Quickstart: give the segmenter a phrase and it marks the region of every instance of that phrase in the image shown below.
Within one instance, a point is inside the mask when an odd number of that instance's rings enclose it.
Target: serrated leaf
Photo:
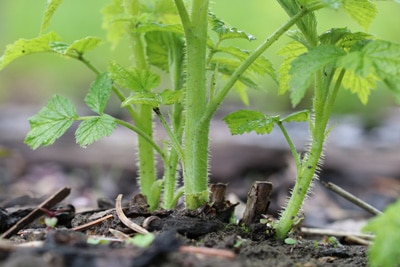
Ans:
[[[183,36],[184,34],[184,32],[182,26],[183,25],[177,24],[172,25],[168,24],[163,24],[152,22],[153,23],[148,23],[140,25],[136,30],[137,32],[142,33],[157,31],[158,32],[163,32],[174,33]]]
[[[88,36],[84,38],[73,42],[67,49],[66,52],[67,53],[75,52],[81,55],[88,51],[93,49],[97,47],[101,44],[102,40],[101,38],[90,36]]]
[[[59,41],[60,37],[54,32],[49,33],[32,39],[20,39],[12,44],[6,46],[6,49],[2,57],[0,57],[0,70],[2,69],[11,62],[16,59],[22,56],[40,52],[52,52],[52,48],[49,46],[50,42]]]
[[[289,72],[291,68],[291,64],[294,59],[307,51],[307,48],[302,44],[298,42],[290,42],[278,51],[278,55],[284,56],[285,58],[282,63],[278,70],[279,93],[280,95],[285,93],[285,92],[289,90],[290,86],[289,81],[290,83],[290,76]]]
[[[365,78],[355,74],[354,71],[350,70],[346,71],[343,78],[342,83],[343,88],[349,90],[353,93],[357,94],[357,95],[360,100],[364,105],[367,104],[369,95],[371,90],[375,88],[376,88],[376,80],[377,80],[375,76],[371,74],[366,77]]]
[[[209,13],[209,24],[211,29],[218,34],[220,41],[228,39],[238,38],[245,39],[252,41],[256,39],[254,36],[243,31],[237,29],[233,27],[227,27],[225,23],[220,18],[216,17],[213,13]]]
[[[374,39],[376,38],[371,35],[363,32],[357,32],[353,33],[346,28],[334,28],[327,31],[320,36],[320,40],[321,44],[330,44],[335,45],[342,48],[343,49],[348,50],[354,46],[357,43]]]
[[[75,54],[81,55],[90,50],[94,49],[100,45],[102,41],[101,38],[88,36],[82,39],[74,41],[73,43],[69,45],[69,44],[61,42],[50,42],[50,46],[52,50],[53,51],[59,54],[64,55],[72,54],[77,55]]]
[[[149,91],[154,88],[157,87],[160,82],[160,76],[148,70],[140,70],[135,68],[127,70],[129,69],[124,68],[115,62],[111,62],[108,70],[112,79],[118,84],[122,87],[129,89],[136,92],[145,92]]]
[[[281,118],[281,122],[287,122],[285,123],[294,122],[305,122],[309,120],[310,112],[309,110],[305,110],[301,111],[295,112],[289,115],[282,119]]]
[[[122,107],[126,107],[126,106],[138,104],[143,105],[149,105],[153,107],[153,108],[158,107],[162,104],[166,105],[170,105],[175,103],[178,102],[182,94],[182,91],[174,91],[167,89],[160,93],[147,92],[137,93],[134,94],[127,98],[121,104]]]
[[[91,118],[83,121],[78,127],[75,134],[76,142],[82,147],[86,147],[96,141],[104,137],[110,136],[116,127],[116,123],[114,118],[104,113],[103,115]]]
[[[304,96],[307,89],[311,84],[317,71],[322,70],[326,65],[334,63],[341,57],[346,53],[339,48],[332,45],[322,45],[311,49],[306,53],[294,59],[291,63],[292,66],[289,72],[291,79],[289,83],[290,87],[291,95],[291,99],[293,106],[296,106]]]
[[[274,68],[272,64],[269,60],[262,56],[259,56],[247,70],[252,71],[260,75],[262,75],[269,74],[276,82],[276,73]],[[252,52],[247,50],[236,48],[238,47],[218,47],[218,49],[214,52],[219,52],[226,53],[237,58],[241,62],[245,60],[251,53]]]
[[[372,21],[374,20],[378,11],[376,4],[369,0],[343,0],[342,5],[343,9],[348,13],[350,17],[367,30]]]
[[[239,110],[224,117],[223,120],[228,126],[230,130],[232,135],[237,135],[247,133],[254,131],[258,134],[267,134],[271,132],[276,122],[279,121],[279,116],[271,117],[272,116],[267,116],[262,113],[257,111],[245,110]]]
[[[62,136],[65,132],[72,124],[76,119],[78,115],[76,110],[72,103],[66,98],[56,95],[50,99],[46,105],[41,109],[39,113],[29,119],[30,127],[31,128],[26,137],[24,142],[33,149],[36,149],[41,146],[47,146],[53,144],[55,140]]]
[[[134,105],[138,104],[143,105],[149,105],[154,108],[159,107],[162,101],[159,95],[155,93],[151,92],[139,92],[141,93],[136,93],[128,97],[121,103],[121,107],[125,107],[130,105]]]
[[[371,41],[363,46],[362,45],[360,50],[352,51],[338,61],[337,65],[346,69],[347,70],[352,70],[357,75],[365,78],[372,73],[379,79],[385,82],[393,91],[400,91],[400,84],[398,83],[400,74],[400,45],[389,42],[387,41],[377,40],[375,41]]]
[[[211,70],[215,70],[216,66],[218,66],[218,72],[227,76],[231,76],[236,69],[240,66],[241,62],[237,60],[228,58],[213,57],[213,58],[210,63]],[[250,72],[245,72],[239,77],[239,81],[251,88],[257,88],[257,83],[254,82],[254,78],[248,73]]]
[[[363,231],[371,232],[375,234],[375,238],[372,245],[370,247],[368,252],[369,262],[372,267],[383,266],[389,267],[391,266],[395,267],[399,265],[400,253],[398,246],[400,242],[400,199],[395,203],[388,206],[385,210],[383,214],[371,219],[363,229]]]
[[[45,10],[44,15],[41,26],[40,35],[41,35],[45,32],[49,25],[51,19],[59,5],[61,4],[62,0],[47,0],[46,6]]]
[[[85,102],[91,110],[99,114],[103,114],[105,108],[111,93],[112,85],[112,81],[108,73],[102,73],[97,76],[95,81],[91,85],[88,93],[85,98]]]
[[[160,93],[159,94],[161,100],[161,104],[168,105],[174,104],[178,102],[179,102],[180,99],[182,95],[182,91],[180,90],[175,91],[167,89]]]

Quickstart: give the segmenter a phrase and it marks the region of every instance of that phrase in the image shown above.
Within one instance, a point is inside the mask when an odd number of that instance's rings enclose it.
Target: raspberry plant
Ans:
[[[283,117],[266,115],[257,111],[238,110],[224,118],[233,135],[253,131],[259,134],[270,133],[275,125],[281,130],[287,141],[296,163],[297,170],[296,183],[291,197],[276,226],[276,238],[283,239],[294,225],[300,208],[320,165],[324,142],[331,130],[328,124],[337,93],[342,88],[355,92],[363,104],[367,102],[370,90],[376,87],[377,82],[382,81],[400,98],[400,46],[363,32],[353,32],[345,28],[331,28],[321,34],[317,33],[317,19],[315,13],[324,8],[342,9],[366,29],[377,13],[376,3],[369,0],[277,0],[289,16],[288,20],[267,38],[253,51],[244,50],[227,44],[226,40],[237,39],[254,40],[253,36],[228,25],[210,11],[209,0],[114,0],[102,10],[105,28],[108,33],[108,39],[115,48],[123,37],[129,37],[133,61],[130,66],[123,66],[114,60],[101,68],[94,66],[86,56],[86,52],[96,48],[102,40],[91,35],[67,45],[56,32],[47,32],[48,24],[62,0],[48,0],[39,36],[32,39],[21,39],[8,46],[0,61],[0,69],[21,56],[39,52],[49,52],[68,58],[76,59],[86,65],[96,76],[85,98],[85,103],[95,115],[89,116],[79,116],[75,107],[67,98],[57,95],[50,99],[44,108],[29,120],[31,128],[24,142],[34,149],[52,144],[76,121],[80,122],[75,134],[77,143],[84,148],[102,137],[111,135],[117,126],[126,127],[137,134],[139,175],[138,182],[152,209],[157,209],[161,198],[163,208],[172,209],[183,193],[187,209],[195,209],[208,202],[208,152],[210,123],[213,116],[231,89],[235,87],[247,104],[246,88],[256,87],[255,75],[268,75],[279,84],[281,94],[289,92],[294,107],[300,102],[309,88],[313,88],[312,95],[313,100],[311,108]],[[302,154],[298,152],[284,126],[286,122],[308,122],[312,142],[307,151]],[[284,60],[277,73],[271,63],[263,53],[285,33],[293,39],[279,51]],[[118,98],[130,117],[129,121],[120,120],[104,112],[107,102],[112,95]],[[169,138],[160,145],[153,138],[153,119],[159,119]],[[160,76],[155,69],[168,73],[172,88],[160,88]],[[155,152],[162,158],[164,168],[163,177],[157,177]],[[182,169],[183,187],[178,189],[179,169]],[[159,108],[164,105],[171,105],[170,112],[165,114]]]

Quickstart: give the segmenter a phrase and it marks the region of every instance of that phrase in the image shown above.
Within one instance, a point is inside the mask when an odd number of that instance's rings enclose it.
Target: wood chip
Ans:
[[[65,199],[70,193],[71,189],[68,187],[64,187],[56,193],[44,201],[27,215],[20,220],[13,226],[1,235],[1,238],[8,238],[15,234],[16,233],[21,229],[27,225],[32,222],[37,218],[44,214],[43,209],[50,209]]]

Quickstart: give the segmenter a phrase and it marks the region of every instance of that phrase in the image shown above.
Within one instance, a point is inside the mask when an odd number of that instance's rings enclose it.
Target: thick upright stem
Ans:
[[[189,209],[194,209],[207,202],[208,198],[207,184],[208,182],[208,141],[209,127],[199,127],[199,121],[205,112],[207,103],[206,78],[206,51],[208,12],[208,0],[193,0],[191,13],[190,22],[187,21],[184,10],[180,10],[182,20],[184,27],[187,44],[187,72],[185,112],[184,160],[183,158],[185,194],[186,207]]]

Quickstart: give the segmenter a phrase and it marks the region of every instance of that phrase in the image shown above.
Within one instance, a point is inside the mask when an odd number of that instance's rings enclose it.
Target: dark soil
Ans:
[[[110,233],[109,228],[114,229],[126,235],[132,236],[136,234],[121,222],[118,215],[114,209],[90,211],[74,214],[70,204],[60,209],[65,213],[59,213],[58,229],[50,229],[46,228],[36,220],[10,238],[10,242],[3,241],[0,245],[0,265],[9,267],[24,266],[72,266],[76,267],[103,266],[246,266],[367,266],[366,253],[366,246],[343,245],[338,242],[328,242],[323,239],[317,240],[307,240],[296,234],[297,243],[289,245],[282,241],[278,241],[273,238],[273,231],[264,224],[252,224],[248,227],[220,221],[220,212],[213,207],[207,205],[196,211],[158,211],[150,213],[145,207],[130,203],[123,211],[126,216],[139,225],[146,225],[147,229],[155,234],[155,239],[148,248],[140,248],[126,242]],[[86,229],[78,229],[81,225],[107,215],[112,215],[109,219],[105,220]],[[23,216],[27,213],[23,209],[11,214],[3,213],[10,216]],[[87,238],[104,240],[95,244],[90,243]],[[153,219],[146,223],[146,217]],[[200,251],[192,250],[200,247]]]

